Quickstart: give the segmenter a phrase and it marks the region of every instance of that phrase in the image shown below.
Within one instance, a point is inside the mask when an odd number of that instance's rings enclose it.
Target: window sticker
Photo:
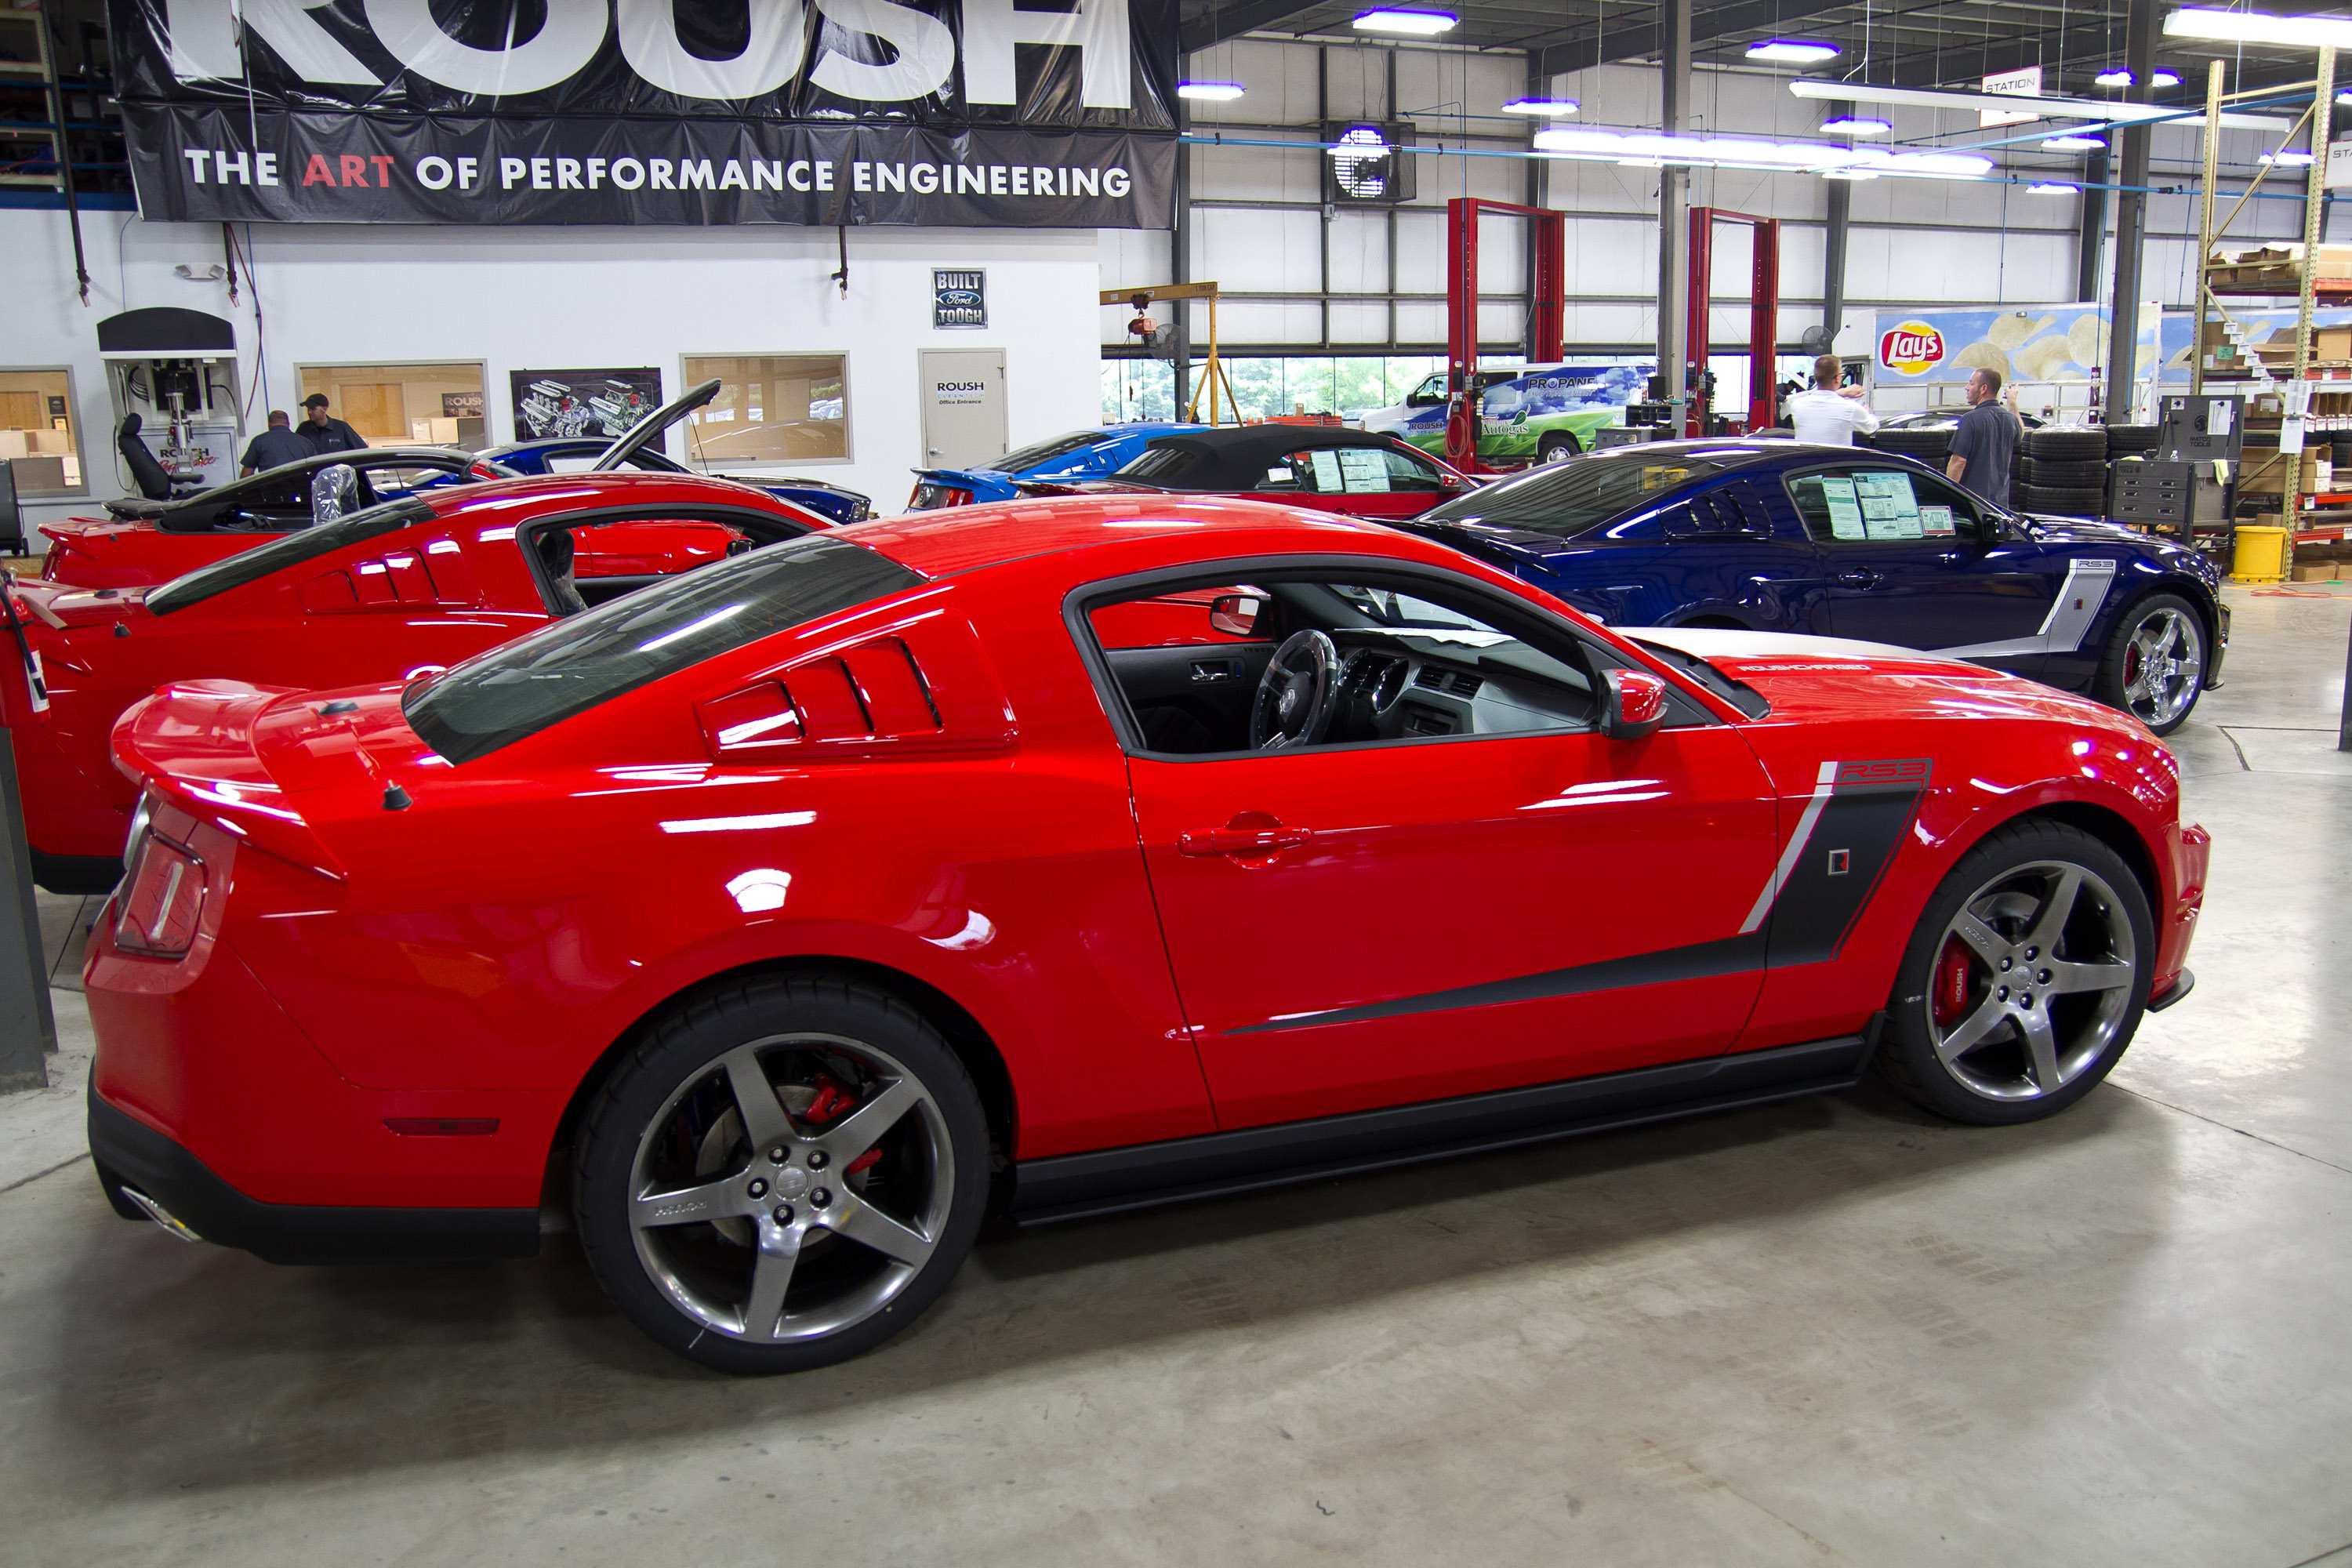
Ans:
[[[1873,542],[1915,540],[1923,537],[1920,510],[1908,474],[1879,472],[1856,475],[1853,480],[1868,537]]]
[[[1347,493],[1385,493],[1391,489],[1385,451],[1376,448],[1343,448],[1337,452],[1338,466]],[[1317,453],[1319,458],[1329,454]]]
[[[1656,466],[1644,466],[1641,471],[1641,485],[1643,492],[1651,492],[1680,484],[1692,472],[1688,468]]]
[[[1953,510],[1949,506],[1933,505],[1923,505],[1918,510],[1923,534],[1930,538],[1950,537],[1956,534]]]
[[[1316,490],[1321,493],[1339,493],[1345,489],[1339,453],[1333,449],[1326,448],[1313,451],[1309,455]]]
[[[1823,476],[1821,480],[1822,500],[1827,507],[1833,540],[1860,542],[1868,537],[1863,510],[1857,497],[1854,479],[1845,476]]]

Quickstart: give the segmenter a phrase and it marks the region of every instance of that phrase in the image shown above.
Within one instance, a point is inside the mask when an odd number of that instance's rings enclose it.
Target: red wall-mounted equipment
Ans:
[[[1533,224],[1534,275],[1530,281],[1529,361],[1531,364],[1558,363],[1563,354],[1565,214],[1559,210],[1467,197],[1447,201],[1448,412],[1445,458],[1465,472],[1495,472],[1477,455],[1479,426],[1474,387],[1478,358],[1478,244],[1480,217],[1488,214],[1525,217]]]
[[[1753,226],[1749,343],[1749,392],[1746,427],[1749,432],[1770,428],[1775,422],[1778,293],[1780,282],[1780,220],[1706,206],[1694,206],[1689,211],[1689,277],[1686,310],[1686,357],[1694,372],[1704,371],[1710,359],[1709,342],[1712,248],[1715,226],[1720,223],[1745,224]],[[1704,405],[1694,396],[1685,417],[1684,435],[1694,437],[1706,436]]]

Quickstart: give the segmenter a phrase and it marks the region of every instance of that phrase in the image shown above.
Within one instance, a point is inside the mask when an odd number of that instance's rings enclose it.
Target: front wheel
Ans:
[[[1566,461],[1580,454],[1582,448],[1576,437],[1570,432],[1556,431],[1544,436],[1538,445],[1538,462],[1543,466]]]
[[[2095,696],[2108,705],[2131,713],[2159,736],[2178,729],[2192,710],[2202,686],[2205,665],[2205,625],[2191,604],[2171,594],[2154,594],[2129,605],[2111,637],[2100,667]]]
[[[2126,1049],[2144,1011],[2152,977],[2156,942],[2147,900],[2137,878],[2114,850],[2081,830],[2052,821],[2027,821],[1999,829],[1962,858],[1927,904],[1902,963],[1881,1043],[1878,1065],[1897,1089],[1925,1107],[1957,1121],[1990,1125],[2019,1124],[2053,1115],[2088,1094]]]
[[[980,1225],[990,1175],[985,1120],[968,1073],[936,1031],[897,999],[840,981],[761,979],[676,1010],[616,1069],[588,1113],[579,1142],[574,1197],[582,1246],[602,1286],[636,1326],[669,1350],[722,1372],[764,1373],[807,1370],[848,1359],[877,1346],[921,1314],[959,1269]]]

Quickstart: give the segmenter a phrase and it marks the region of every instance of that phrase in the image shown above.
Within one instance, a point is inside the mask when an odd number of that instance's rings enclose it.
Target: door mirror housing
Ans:
[[[358,471],[352,465],[338,463],[319,469],[312,477],[310,486],[310,502],[313,526],[323,525],[359,510]]]
[[[1265,601],[1254,595],[1228,594],[1216,596],[1212,603],[1210,617],[1212,626],[1216,631],[1235,637],[1247,637],[1255,635],[1257,622],[1265,607]]]
[[[1662,727],[1668,707],[1668,689],[1664,681],[1655,675],[1641,670],[1613,668],[1604,671],[1605,687],[1601,728],[1604,735],[1619,741],[1637,741],[1647,737]]]

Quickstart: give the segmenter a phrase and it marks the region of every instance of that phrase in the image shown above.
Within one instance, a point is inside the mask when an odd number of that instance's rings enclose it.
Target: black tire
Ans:
[[[2112,456],[2146,453],[2156,449],[2160,433],[2158,426],[2125,424],[2105,426],[2107,454]]]
[[[989,1194],[989,1138],[981,1101],[962,1064],[932,1026],[898,999],[866,985],[826,978],[751,978],[673,1008],[649,1026],[601,1088],[574,1142],[574,1214],[583,1247],[599,1281],[624,1315],[663,1347],[720,1372],[763,1374],[810,1370],[872,1351],[917,1319],[952,1279],[976,1237]],[[776,1104],[747,1121],[731,1074],[748,1068],[765,1078]],[[761,1337],[754,1306],[763,1284],[773,1290],[779,1316]],[[858,1125],[859,1113],[889,1097],[903,1108]],[[641,1194],[692,1205],[667,1212],[632,1203]],[[898,1249],[902,1258],[850,1238],[856,1233]],[[853,1147],[883,1152],[865,1167]],[[709,1209],[710,1220],[677,1218]]]
[[[2133,714],[2158,736],[2172,733],[2189,718],[2202,689],[2210,640],[2205,619],[2189,601],[2175,594],[2159,592],[2146,595],[2126,606],[2109,637],[2091,693],[2098,701]],[[2166,650],[2167,660],[2179,661],[2183,642],[2194,656],[2195,668],[2184,680],[2179,668],[2151,674],[2147,671],[2147,647],[2152,644]],[[2134,642],[2142,644],[2136,660]]]
[[[2055,1115],[2088,1094],[2126,1050],[2145,1011],[2155,962],[2155,931],[2145,890],[2120,855],[2078,828],[2044,819],[2030,819],[2000,828],[1963,856],[1927,902],[1899,969],[1875,1060],[1880,1072],[1895,1089],[1939,1116],[1978,1125],[2015,1125]],[[2036,940],[2070,870],[2078,879],[2057,942]],[[1990,957],[1958,933],[1963,909],[1980,914],[1975,928],[1994,940]],[[2052,1047],[2045,1057],[2027,1044],[2036,1016]],[[1965,983],[1950,986],[1955,952]],[[2043,973],[2060,982],[2054,988],[2038,982]]]
[[[2107,436],[2104,429],[2043,429],[2025,431],[2020,445],[2021,450],[2034,458],[2064,461],[2086,461],[2105,458],[2107,454]]]
[[[2097,518],[2105,516],[2106,509],[2105,491],[2097,489],[2076,489],[2046,488],[2039,485],[2020,485],[2012,488],[2011,501],[2019,510],[2065,517]]]
[[[2104,461],[2066,461],[2025,458],[2019,459],[2017,478],[2038,488],[2054,489],[2104,489],[2107,478],[2107,467]]]
[[[1564,461],[1581,454],[1582,447],[1573,433],[1567,431],[1555,431],[1547,434],[1540,439],[1536,461],[1540,465]]]
[[[1948,454],[1951,432],[1937,430],[1882,430],[1874,436],[1875,449],[1894,453],[1938,465]]]

